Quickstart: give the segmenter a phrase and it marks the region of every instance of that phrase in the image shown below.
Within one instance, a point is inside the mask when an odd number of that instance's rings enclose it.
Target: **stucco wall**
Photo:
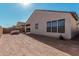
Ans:
[[[71,26],[71,20],[69,19],[73,19],[69,17],[71,17],[70,13],[66,13],[54,12],[49,12],[45,11],[47,12],[41,11],[35,11],[32,15],[27,22],[27,24],[31,24],[31,28],[30,26],[31,30],[31,33],[44,35],[49,36],[55,37],[59,37],[61,34],[64,38],[69,39],[71,38],[71,28],[72,24]],[[60,20],[61,19],[65,19],[65,33],[57,33],[49,32],[45,31],[47,30],[47,21]],[[38,25],[39,29],[37,30],[35,29],[35,25],[36,23],[40,24]]]
[[[78,34],[79,33],[78,24],[77,26],[77,21],[71,16],[70,15],[71,27],[71,35],[72,37]]]

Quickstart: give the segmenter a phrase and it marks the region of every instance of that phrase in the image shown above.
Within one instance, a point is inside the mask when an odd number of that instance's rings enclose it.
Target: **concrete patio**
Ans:
[[[27,35],[23,34],[13,35],[8,34],[4,34],[1,36],[0,43],[0,55],[7,56],[64,56],[62,55],[67,56],[71,55],[69,54],[68,53],[61,50],[62,49],[64,49],[62,47],[64,44],[66,45],[64,42],[62,46],[62,43],[61,42],[63,41],[58,40],[57,42],[57,38],[55,41],[54,37],[52,40],[54,41],[50,41],[51,39],[52,38],[37,35]],[[61,46],[61,49],[57,49],[60,47]],[[54,46],[58,46],[58,48],[56,47]]]

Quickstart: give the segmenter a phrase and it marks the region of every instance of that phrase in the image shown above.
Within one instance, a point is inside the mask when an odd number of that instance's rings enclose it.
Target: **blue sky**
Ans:
[[[59,3],[39,3],[27,5],[25,6],[19,3],[20,4],[16,3],[5,3],[7,4],[3,3],[0,3],[0,25],[4,27],[10,27],[14,25],[17,25],[15,24],[19,21],[26,22],[27,21],[29,17],[35,9],[39,9],[50,10],[54,10],[58,11],[56,10],[61,11],[69,11],[76,12],[79,16],[79,4],[75,3],[74,4],[72,3],[71,3],[67,4],[69,3],[64,4],[63,2],[63,4]]]

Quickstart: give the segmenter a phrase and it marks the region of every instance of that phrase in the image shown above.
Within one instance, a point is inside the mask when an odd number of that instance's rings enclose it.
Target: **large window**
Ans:
[[[35,29],[38,29],[38,23],[35,24]]]
[[[64,33],[65,31],[65,20],[63,19],[59,20],[58,21],[58,32],[60,33]]]
[[[47,24],[47,32],[56,32],[61,33],[65,33],[65,19],[59,19],[61,20],[52,21],[48,21]]]
[[[57,32],[57,21],[52,21],[52,32]]]
[[[47,23],[47,32],[51,32],[51,23],[53,22],[49,21]]]

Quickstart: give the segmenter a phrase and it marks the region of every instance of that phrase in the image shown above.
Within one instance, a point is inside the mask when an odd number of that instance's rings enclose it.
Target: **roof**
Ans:
[[[76,12],[67,11],[63,11],[51,10],[45,10],[37,9],[34,11],[45,11],[52,12],[56,12],[67,13],[74,13]]]
[[[23,22],[17,22],[17,26],[25,25],[25,23]]]
[[[78,21],[78,16],[76,12],[66,11],[60,11],[48,10],[43,10],[38,9],[34,10],[34,12],[32,14],[36,11],[42,11],[51,12],[55,12],[66,13],[70,13],[73,18],[77,21]],[[31,15],[27,21],[25,22],[29,22],[28,21],[32,15]]]
[[[43,11],[50,12],[54,12],[65,13],[69,13],[74,17],[76,21],[78,20],[78,16],[76,12],[66,11],[60,11],[48,10],[43,10],[37,9],[34,11]]]

